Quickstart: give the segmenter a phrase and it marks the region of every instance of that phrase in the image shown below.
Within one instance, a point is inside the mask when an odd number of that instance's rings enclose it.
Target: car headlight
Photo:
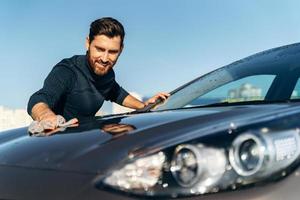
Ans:
[[[203,191],[208,187],[219,181],[219,180],[223,175],[225,171],[227,162],[226,157],[224,150],[204,146],[200,144],[196,145],[191,145],[187,144],[185,145],[179,145],[175,150],[170,169],[172,174],[175,179],[177,183],[183,187],[191,187],[197,184],[197,187],[202,188]]]
[[[280,132],[276,132],[271,134],[263,133],[246,133],[241,135],[234,140],[231,148],[229,152],[229,159],[232,166],[238,174],[248,179],[257,178],[261,176],[266,176],[282,169],[288,166],[298,158],[299,154],[299,134],[294,130],[290,130],[288,131]]]
[[[159,152],[159,153],[149,156],[141,158],[133,162],[126,165],[122,168],[118,170],[113,171],[113,173],[108,177],[104,179],[104,183],[105,183],[114,187],[123,188],[128,190],[135,189],[142,189],[146,190],[154,186],[158,181],[161,174],[163,165],[165,160],[165,156],[163,152]]]
[[[222,190],[232,190],[241,187],[248,186],[253,183],[267,181],[271,178],[282,177],[282,172],[287,172],[300,156],[300,146],[299,131],[294,129],[283,131],[274,132],[258,131],[246,132],[238,135],[229,142],[222,146],[213,143],[212,140],[206,140],[202,138],[201,143],[193,142],[174,146],[150,155],[136,158],[129,158],[127,163],[120,168],[112,170],[108,175],[100,180],[100,185],[106,187],[136,195],[173,197],[180,196],[189,196],[198,194],[213,193]]]

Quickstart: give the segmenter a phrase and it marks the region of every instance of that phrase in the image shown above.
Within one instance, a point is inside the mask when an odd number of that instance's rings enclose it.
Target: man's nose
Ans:
[[[103,63],[108,62],[108,52],[103,52],[103,54],[101,58],[102,62],[105,62]]]

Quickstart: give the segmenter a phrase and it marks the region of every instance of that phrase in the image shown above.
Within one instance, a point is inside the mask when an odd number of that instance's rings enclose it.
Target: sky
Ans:
[[[296,0],[166,0],[76,0],[53,0],[49,1],[31,0],[0,0],[0,105],[14,109],[19,108],[26,109],[29,97],[43,85],[43,81],[54,65],[64,58],[76,55],[85,54],[85,38],[88,34],[90,23],[96,19],[109,16],[117,19],[124,25],[126,33],[123,52],[114,68],[118,83],[128,91],[134,91],[142,95],[150,96],[160,91],[168,92],[193,79],[210,71],[255,53],[272,48],[300,41],[300,1]]]

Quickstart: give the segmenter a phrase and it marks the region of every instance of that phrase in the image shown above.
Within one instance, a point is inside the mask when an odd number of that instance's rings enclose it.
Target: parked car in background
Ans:
[[[166,199],[217,200],[258,199],[262,200],[289,199],[298,199],[300,194],[299,188],[300,180],[299,158],[300,154],[300,80],[300,43],[298,43],[265,51],[235,62],[198,78],[173,91],[166,102],[149,105],[146,109],[129,113],[92,118],[85,121],[81,121],[79,127],[69,128],[65,130],[58,129],[56,134],[46,137],[37,137],[28,133],[26,127],[0,133],[0,199],[125,199]]]

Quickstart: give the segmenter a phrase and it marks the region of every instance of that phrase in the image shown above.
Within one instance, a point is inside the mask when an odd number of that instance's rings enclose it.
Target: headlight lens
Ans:
[[[264,154],[265,154],[266,147],[262,140],[258,138],[255,134],[242,134],[233,141],[232,146],[230,149],[229,154],[229,159],[232,166],[233,166],[237,173],[243,176],[249,176],[254,174],[260,170],[263,164],[265,156]]]
[[[195,145],[191,145],[187,144],[185,145],[179,145],[175,150],[170,169],[174,177],[178,184],[184,187],[191,187],[195,185],[202,188],[202,190],[206,190],[214,185],[222,176],[225,171],[226,167],[226,158],[224,150],[215,148],[207,147],[201,144]]]
[[[198,163],[200,155],[197,149],[198,148],[191,145],[183,145],[178,147],[175,151],[170,169],[178,183],[180,185],[184,187],[188,187],[191,186],[197,182],[202,173],[202,171],[199,161]]]
[[[274,132],[271,134],[262,133],[258,132],[250,133],[246,133],[239,136],[233,141],[232,146],[229,151],[229,157],[230,163],[235,170],[239,175],[244,176],[244,179],[256,179],[259,177],[264,177],[275,172],[285,168],[293,162],[299,157],[300,151],[299,145],[300,145],[299,135],[298,131],[294,130],[290,130],[288,131],[278,132]]]
[[[219,146],[205,143],[181,144],[157,153],[139,158],[135,158],[119,169],[112,170],[110,174],[100,181],[105,185],[118,190],[125,191],[135,195],[158,196],[166,196],[170,197],[183,196],[216,192],[220,190],[228,190],[267,180],[271,174],[275,176],[279,176],[280,172],[285,170],[299,158],[300,152],[299,130],[291,130],[267,133],[258,130],[241,134],[236,137],[228,144],[224,146]]]
[[[250,140],[243,142],[241,145],[239,153],[239,157],[241,158],[241,163],[244,170],[249,171],[253,170],[258,164],[260,160],[259,149],[258,145],[255,141],[250,139]]]
[[[104,179],[104,183],[122,189],[128,189],[126,190],[135,189],[142,189],[146,190],[149,188],[154,186],[157,182],[160,176],[162,171],[162,167],[165,160],[165,156],[163,152],[159,152],[159,153],[146,157],[139,159],[132,163],[127,164],[123,168],[114,171],[111,175]]]

